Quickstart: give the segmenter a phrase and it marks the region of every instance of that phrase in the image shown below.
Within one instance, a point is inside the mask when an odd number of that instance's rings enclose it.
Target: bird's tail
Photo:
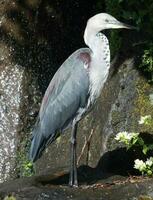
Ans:
[[[44,137],[42,131],[41,133],[40,123],[37,123],[37,125],[33,131],[33,136],[32,138],[30,150],[29,157],[32,162],[35,162],[41,155],[43,150],[44,150],[46,142],[46,138]]]

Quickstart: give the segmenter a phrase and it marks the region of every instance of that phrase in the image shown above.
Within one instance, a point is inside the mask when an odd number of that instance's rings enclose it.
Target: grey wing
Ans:
[[[78,58],[78,51],[68,58],[56,73],[51,82],[44,96],[41,107],[37,124],[35,129],[30,152],[30,156],[33,161],[40,157],[42,151],[45,147],[48,142],[52,142],[57,137],[57,133],[61,131],[69,125],[77,114],[79,108],[84,108],[87,102],[89,89],[89,79],[87,71],[84,67],[84,62]]]

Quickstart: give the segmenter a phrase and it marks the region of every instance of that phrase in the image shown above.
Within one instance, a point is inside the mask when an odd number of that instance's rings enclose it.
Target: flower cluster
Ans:
[[[140,120],[138,122],[139,124],[143,124],[148,125],[150,124],[152,120],[151,115],[147,115],[145,116],[141,116]]]
[[[134,168],[138,170],[143,174],[146,174],[150,176],[153,174],[153,157],[151,157],[147,159],[145,163],[143,160],[136,159],[135,161]]]
[[[146,167],[146,165],[144,161],[142,160],[136,159],[135,161],[134,168],[137,169],[142,172],[145,171]]]
[[[137,133],[133,132],[129,133],[125,131],[121,132],[120,132],[116,135],[115,140],[117,140],[117,141],[125,143],[126,145],[130,145],[131,142],[132,144],[136,142],[138,137],[139,133]]]
[[[138,146],[142,148],[142,153],[146,155],[147,155],[148,151],[152,151],[153,149],[153,144],[145,144],[145,142],[141,136],[140,137],[139,133],[133,132],[128,133],[130,132],[122,131],[124,132],[120,132],[115,136],[115,140],[116,140],[125,144],[127,149],[127,150],[132,147],[134,146]],[[142,160],[136,159],[135,161],[134,168],[140,171],[142,174],[146,174],[150,176],[153,175],[153,157],[149,157],[145,162]],[[140,120],[137,122],[142,125],[143,124],[149,126],[153,124],[153,120],[150,114],[145,116],[141,116]]]

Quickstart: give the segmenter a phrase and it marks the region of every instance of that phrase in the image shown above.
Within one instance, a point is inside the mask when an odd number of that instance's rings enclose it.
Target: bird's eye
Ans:
[[[104,20],[106,21],[104,22],[109,23],[109,20],[107,19]]]

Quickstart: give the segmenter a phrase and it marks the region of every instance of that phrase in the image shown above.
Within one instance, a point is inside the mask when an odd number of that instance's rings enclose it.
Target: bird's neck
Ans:
[[[107,38],[104,34],[100,33],[91,33],[90,31],[90,35],[86,34],[89,32],[85,32],[84,38],[86,43],[92,51],[91,57],[91,61],[89,69],[90,71],[89,75],[90,81],[90,89],[91,97],[89,102],[93,102],[100,94],[101,91],[107,79],[109,71],[110,65],[110,55],[109,44]]]
[[[96,37],[96,32],[92,30],[88,29],[88,27],[86,27],[84,34],[84,40],[87,46],[93,51],[94,49],[93,50],[94,46],[94,41]]]
[[[109,52],[109,45],[107,37],[103,34],[101,32],[90,30],[87,28],[85,30],[84,36],[84,40],[87,46],[92,50],[93,54],[94,54],[98,57],[99,55],[102,59],[104,57],[102,56],[107,57],[104,55],[106,55],[110,56],[108,50]],[[107,55],[106,53],[107,50]]]
[[[110,53],[109,44],[108,40],[106,36],[100,32],[94,31],[90,31],[87,29],[86,28],[84,35],[84,40],[87,46],[91,49],[93,54],[92,55],[94,58],[95,59],[98,61],[98,60],[103,62],[106,63],[110,63]],[[103,65],[103,67],[108,66],[108,64],[107,65]]]

